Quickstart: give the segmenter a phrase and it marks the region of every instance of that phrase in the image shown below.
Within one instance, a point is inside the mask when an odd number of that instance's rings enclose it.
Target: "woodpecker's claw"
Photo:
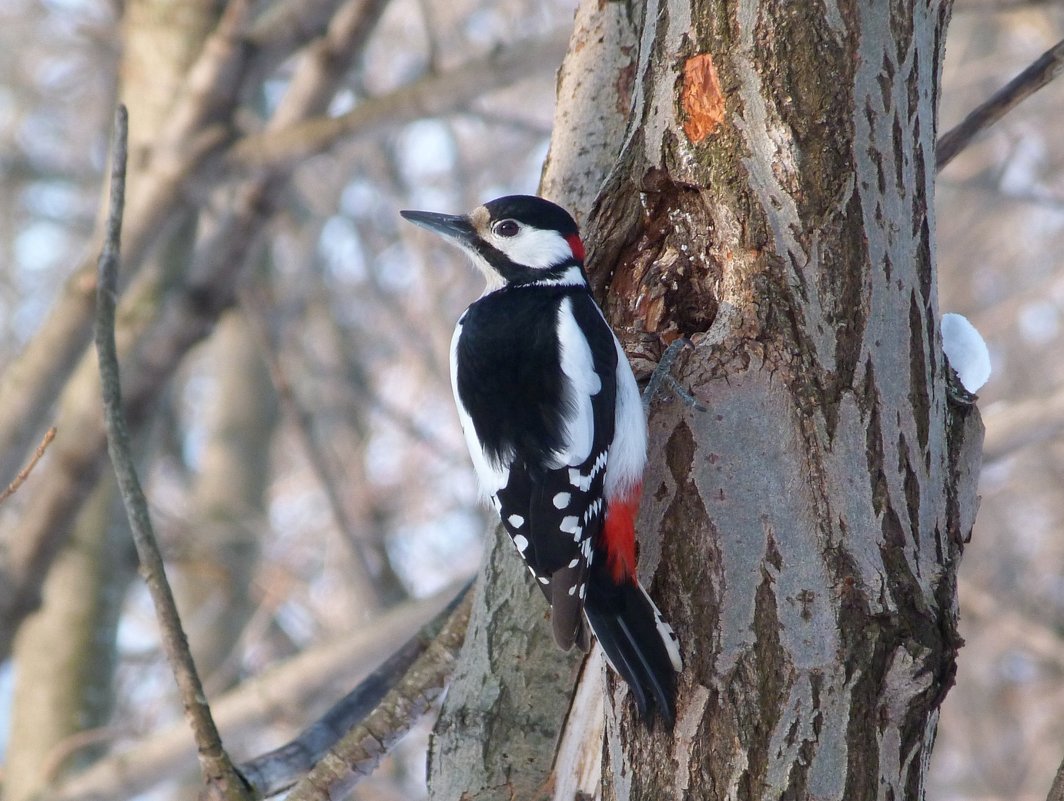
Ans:
[[[680,351],[685,347],[693,343],[684,336],[670,343],[653,372],[643,393],[642,398],[644,413],[648,413],[650,405],[660,389],[663,382],[667,384],[685,404],[701,412],[705,412],[709,410],[703,405],[671,375],[671,370],[674,362]]]

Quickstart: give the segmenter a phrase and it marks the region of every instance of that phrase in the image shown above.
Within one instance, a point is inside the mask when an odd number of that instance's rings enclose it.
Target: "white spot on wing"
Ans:
[[[562,519],[559,527],[562,532],[573,533],[577,528],[580,522],[579,518],[576,516],[567,516]]]
[[[513,542],[521,554],[524,554],[529,544],[527,538],[519,534],[513,536]]]
[[[553,499],[553,504],[555,508],[560,510],[565,508],[569,505],[571,498],[571,494],[567,492],[558,492]]]
[[[569,468],[569,479],[572,486],[582,492],[586,492],[589,488],[593,475],[584,476],[578,468]]]
[[[515,528],[520,528],[524,524],[525,520],[521,515],[511,514],[508,518],[508,522]]]

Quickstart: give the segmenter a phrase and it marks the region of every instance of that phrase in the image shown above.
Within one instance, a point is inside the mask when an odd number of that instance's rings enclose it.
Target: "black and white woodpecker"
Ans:
[[[675,715],[676,673],[682,668],[677,638],[636,578],[635,524],[646,460],[646,425],[636,382],[624,352],[591,295],[583,265],[585,253],[576,222],[563,208],[535,196],[501,197],[460,216],[420,211],[401,211],[407,220],[444,236],[466,252],[487,279],[486,292],[461,315],[453,336],[450,354],[452,386],[467,445],[482,489],[552,608],[553,638],[566,651],[576,642],[586,651],[590,642],[585,617],[612,666],[628,685],[643,716],[654,706],[670,725]]]

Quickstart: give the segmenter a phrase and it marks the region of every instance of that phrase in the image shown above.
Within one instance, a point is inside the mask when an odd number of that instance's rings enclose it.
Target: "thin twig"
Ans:
[[[969,114],[964,120],[941,137],[936,145],[936,168],[941,170],[982,131],[996,122],[1006,113],[1025,99],[1049,83],[1064,70],[1064,39],[1049,50],[984,103]]]
[[[97,348],[108,445],[120,492],[129,520],[143,576],[149,589],[159,622],[163,646],[175,678],[187,718],[197,743],[205,785],[219,789],[221,798],[250,800],[247,790],[224,750],[208,706],[187,643],[152,527],[146,500],[133,464],[129,435],[123,415],[117,353],[114,334],[117,278],[125,187],[128,117],[125,107],[120,105],[116,112],[109,213],[103,247],[99,258],[95,339]]]
[[[431,706],[448,684],[467,630],[474,593],[468,591],[439,634],[405,674],[400,682],[382,700],[364,722],[349,731],[294,788],[288,797],[289,801],[323,801],[343,797],[349,789],[372,772],[387,753]]]
[[[4,491],[0,495],[0,504],[5,501],[16,492],[26,480],[36,465],[43,456],[48,447],[55,437],[57,430],[56,426],[51,426],[45,434],[41,442],[37,447],[33,456],[29,463],[17,473],[15,477]]]
[[[323,717],[307,728],[288,744],[240,765],[238,769],[255,792],[266,798],[292,787],[301,776],[306,773],[350,730],[364,719],[400,681],[440,634],[456,611],[471,593],[473,582],[469,582],[437,616],[427,623],[409,640],[354,689],[330,709]]]

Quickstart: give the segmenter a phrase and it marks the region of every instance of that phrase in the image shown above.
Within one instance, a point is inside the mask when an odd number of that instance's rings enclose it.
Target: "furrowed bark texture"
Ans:
[[[939,73],[949,4],[859,2],[843,4],[708,3],[659,0],[648,3],[641,35],[633,108],[623,152],[591,215],[592,265],[612,322],[626,334],[628,350],[647,354],[681,335],[695,343],[673,371],[702,408],[666,394],[652,407],[650,459],[640,520],[642,576],[680,636],[686,660],[674,733],[635,721],[624,689],[611,679],[603,789],[606,799],[922,799],[940,704],[953,679],[957,647],[956,572],[962,544],[974,521],[981,426],[977,412],[950,407],[938,325],[932,204]]]
[[[564,718],[580,661],[578,653],[560,653],[554,645],[541,593],[530,581],[512,546],[493,531],[493,544],[480,578],[466,637],[452,682],[431,739],[429,759],[430,798],[440,801],[492,801],[496,799],[535,799],[549,797],[547,782],[558,733]]]

